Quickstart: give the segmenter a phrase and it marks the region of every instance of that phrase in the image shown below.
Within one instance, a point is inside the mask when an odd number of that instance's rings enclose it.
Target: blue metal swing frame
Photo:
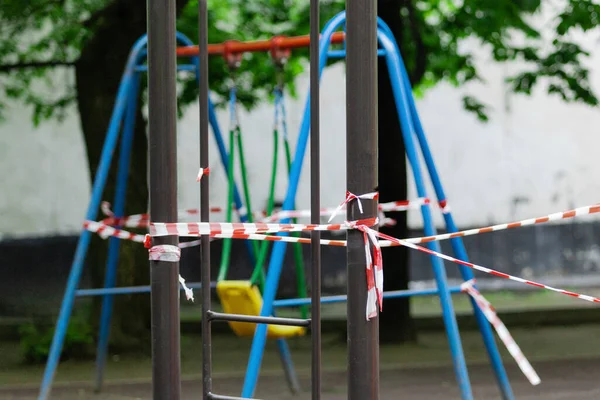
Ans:
[[[138,104],[140,75],[148,70],[145,65],[147,38],[145,34],[132,47],[120,84],[92,188],[90,201],[87,208],[85,220],[96,220],[115,150],[120,142],[116,189],[113,207],[114,216],[119,217],[124,215],[129,168],[135,124],[135,117]],[[96,389],[100,389],[102,384],[108,346],[113,300],[113,294],[150,293],[150,286],[126,287],[115,288],[120,245],[119,239],[110,237],[107,259],[104,288],[92,289],[78,289],[82,274],[92,234],[84,229],[80,236],[68,278],[38,398],[40,400],[46,400],[49,396],[53,380],[59,361],[74,303],[77,297],[92,296],[103,296],[101,317],[98,337],[96,367]],[[209,100],[209,120],[220,155],[221,161],[227,174],[229,157],[210,97]],[[178,70],[193,71],[199,78],[198,57],[189,57],[191,63],[178,65]],[[236,208],[240,209],[244,205],[236,185],[234,189],[234,200]],[[184,46],[190,46],[194,43],[183,34],[177,33],[177,41]],[[253,264],[255,256],[250,242],[246,241],[248,251]],[[290,358],[289,354],[281,354],[284,363]],[[193,288],[201,288],[200,284],[189,284]],[[247,222],[247,218],[241,215],[242,222]]]
[[[96,219],[113,156],[122,130],[114,207],[115,217],[123,216],[139,86],[140,74],[148,69],[144,66],[147,38],[143,35],[132,48],[120,85],[92,189],[91,197],[86,214],[88,221]],[[48,398],[64,341],[74,302],[77,297],[102,295],[103,299],[97,353],[96,388],[102,384],[112,312],[112,296],[118,294],[150,292],[149,286],[115,288],[119,249],[119,239],[110,238],[104,288],[96,289],[78,289],[91,236],[91,232],[83,231],[79,239],[64,295],[39,395],[40,400]],[[418,196],[427,197],[418,154],[420,149],[438,201],[447,200],[412,96],[410,83],[396,42],[388,26],[378,19],[379,56],[386,58],[408,159],[412,169]],[[439,295],[455,372],[463,400],[473,398],[460,337],[450,294],[460,292],[460,288],[448,287],[444,265],[441,259],[431,256],[437,289],[396,291],[385,293],[384,298],[430,295]],[[275,307],[286,307],[310,304],[308,299],[295,299],[275,300],[287,243],[275,241],[267,274],[261,316],[273,315]],[[482,312],[471,298],[474,311],[503,399],[512,400],[514,396],[490,326]],[[310,128],[309,92],[289,179],[289,184],[282,210],[293,210]],[[256,388],[266,341],[266,325],[258,324],[252,344],[242,393],[242,397],[252,397]],[[345,12],[341,12],[327,23],[321,35],[319,73],[321,74],[328,58],[345,58],[345,50],[329,50],[332,34],[345,24]],[[228,170],[228,153],[209,97],[209,119],[224,168]],[[285,340],[279,339],[277,343],[288,379],[295,379],[291,357]],[[424,204],[421,209],[426,236],[436,234],[429,206]],[[459,259],[469,261],[461,238],[451,239],[452,250]],[[194,71],[198,77],[198,57],[190,57],[191,64],[177,66],[179,70]],[[450,212],[443,215],[448,232],[458,231]],[[322,297],[322,303],[344,302],[346,295]],[[459,266],[463,280],[473,279],[473,272],[465,266]],[[234,196],[236,208],[242,207],[242,200],[236,186]],[[191,40],[179,33],[177,39],[182,45],[192,45]],[[433,242],[427,244],[431,250],[440,251],[439,243]],[[251,245],[247,242],[250,258],[255,260]],[[199,284],[191,284],[195,288],[200,288]]]
[[[384,21],[378,18],[378,38],[380,47],[377,55],[385,57],[393,90],[396,106],[400,121],[408,160],[413,172],[418,197],[427,197],[425,186],[418,157],[417,140],[435,191],[438,201],[445,201],[446,197],[425,136],[412,95],[410,83],[398,46],[391,31]],[[443,260],[431,255],[437,289],[422,291],[403,291],[387,294],[387,297],[396,297],[434,294],[439,295],[455,373],[463,400],[473,399],[471,387],[451,297],[451,292],[455,292],[458,288],[448,288]],[[266,280],[261,316],[271,316],[275,306],[287,306],[307,304],[307,299],[275,300],[287,243],[280,241],[274,243]],[[514,396],[495,341],[491,327],[482,312],[472,299],[473,309],[502,395],[505,400],[513,400]],[[292,210],[294,206],[310,128],[310,92],[309,92],[293,162],[289,178],[289,186],[282,208],[284,210]],[[251,349],[242,393],[242,397],[247,398],[253,397],[257,383],[266,341],[267,325],[259,324],[256,329]],[[345,12],[341,12],[330,20],[325,26],[321,34],[319,74],[321,75],[328,58],[345,58],[345,50],[329,50],[332,35],[335,31],[344,26],[346,17]],[[436,235],[429,205],[423,205],[421,209],[426,235]],[[460,238],[454,238],[451,243],[454,252],[459,259],[468,261],[466,250]],[[451,215],[448,211],[443,217],[449,232],[456,232],[457,228]],[[473,279],[473,272],[465,266],[459,266],[463,280]],[[434,251],[440,251],[439,242],[431,242],[426,245]],[[328,302],[344,301],[346,296],[332,296]],[[290,223],[288,218],[280,223]],[[288,233],[278,233],[284,237]]]

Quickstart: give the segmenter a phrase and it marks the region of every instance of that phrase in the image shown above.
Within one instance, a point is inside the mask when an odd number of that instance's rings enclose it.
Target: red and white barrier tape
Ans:
[[[377,237],[373,235],[373,230],[368,226],[356,224],[355,228],[363,232],[364,246],[366,261],[367,295],[366,316],[367,321],[377,316],[379,305],[379,311],[382,311],[383,301],[383,263],[381,248],[379,247]],[[371,255],[370,244],[371,241],[373,245],[373,255]]]
[[[428,198],[417,198],[413,200],[407,200],[387,202],[378,204],[378,210],[383,212],[404,211],[411,209],[415,209],[420,207],[423,205],[427,205],[431,203]]]
[[[155,261],[178,262],[181,256],[181,251],[179,247],[171,245],[158,245],[150,247],[149,252],[149,259]],[[193,291],[185,284],[185,279],[179,274],[179,281],[185,292],[187,300],[194,301]]]
[[[335,217],[350,201],[355,200],[357,201],[360,212],[362,215],[363,211],[361,199],[368,199],[372,200],[378,198],[379,194],[378,192],[373,192],[360,195],[356,195],[348,191],[347,190],[345,200],[333,211],[328,221],[331,222]]]
[[[149,223],[149,214],[145,213],[121,217],[114,217],[114,213],[112,212],[110,203],[105,201],[101,203],[101,209],[104,215],[108,217],[101,221],[103,224],[111,226],[121,226],[129,228],[147,228]],[[183,219],[199,215],[199,209],[187,209],[185,210],[180,210],[178,214],[179,219]],[[210,210],[211,213],[221,213],[225,210],[219,207],[212,207]]]
[[[580,294],[546,285],[514,276],[472,263],[466,262],[444,254],[417,245],[405,240],[397,239],[374,230],[376,236],[385,239],[378,242],[381,248],[383,244],[401,245],[436,256],[451,262],[467,266],[468,267],[488,274],[522,283],[539,288],[550,290],[559,293],[591,302],[596,303],[600,303],[600,299],[588,295]],[[308,244],[312,243],[309,238],[301,238],[285,236],[277,236],[254,233],[233,232],[231,233],[215,233],[210,236],[217,238],[225,238],[293,242]],[[84,228],[90,231],[95,232],[105,238],[111,236],[143,243],[145,240],[145,236],[131,233],[110,227],[97,222],[89,221],[84,222]],[[343,247],[347,245],[347,242],[343,240],[321,240],[321,245],[329,245]],[[199,244],[193,242],[181,242],[179,247],[183,248]]]
[[[444,215],[450,213],[451,210],[447,200],[448,199],[438,200],[438,205]]]
[[[386,212],[391,212],[406,211],[410,209],[414,209],[426,204],[430,203],[429,199],[423,198],[418,198],[414,200],[396,201],[378,204],[378,209],[381,213]],[[263,214],[263,218],[261,222],[274,222],[282,219],[293,218],[307,218],[311,216],[311,210],[283,210],[273,213],[272,215],[264,217],[264,211]],[[333,213],[337,214],[345,209],[345,202],[336,208],[323,208],[319,211],[321,216],[330,215],[329,223],[332,219],[331,214]],[[390,218],[386,218],[385,225],[382,219],[380,219],[380,226],[393,225],[397,222]]]
[[[193,292],[191,288],[187,287],[186,283],[185,285],[185,280],[180,274],[179,276],[179,281],[185,292],[187,301],[188,300],[191,300],[193,303],[194,299]]]
[[[109,237],[115,237],[126,240],[130,240],[135,242],[144,243],[145,239],[145,235],[137,234],[126,231],[112,227],[100,222],[90,221],[84,221],[83,226],[88,231],[97,233],[101,237],[105,239]]]
[[[108,218],[101,221],[105,224],[112,226],[121,226],[129,228],[147,228],[149,224],[149,215],[145,213],[132,215],[123,217],[115,217],[110,208],[110,203],[102,202],[102,211]],[[310,210],[284,210],[276,212],[269,216],[263,211],[253,213],[254,218],[259,221],[273,223],[283,219],[294,218],[307,218],[311,216]],[[395,212],[404,211],[417,208],[425,204],[430,204],[429,199],[423,198],[418,198],[414,200],[397,201],[378,204],[379,211],[384,212]],[[199,209],[187,209],[179,211],[179,219],[184,219],[199,215]],[[390,226],[395,225],[396,221],[390,218],[383,219],[380,213],[380,226]],[[323,208],[319,211],[321,216],[330,215],[337,208]],[[210,207],[210,213],[218,214],[226,212],[223,207]],[[247,211],[243,208],[239,214],[247,215]]]
[[[249,234],[237,233],[235,234],[216,234],[211,237],[218,238],[243,239],[265,241],[280,241],[294,243],[311,244],[311,239],[309,238],[286,236],[280,236],[260,234]],[[344,240],[335,240],[321,239],[319,244],[340,247],[345,247],[348,243]],[[191,241],[182,243],[179,245],[186,244],[182,247],[192,247],[192,245],[188,245],[188,243],[198,242],[193,245],[198,245],[200,241]]]
[[[201,180],[204,175],[208,176],[210,172],[210,168],[200,168],[196,180],[198,182],[202,181]]]
[[[533,386],[538,385],[541,381],[539,377],[503,323],[498,316],[494,308],[489,302],[474,286],[475,280],[473,279],[463,283],[461,286],[462,291],[468,293],[473,299],[491,324],[495,329],[499,337],[515,360],[523,373]]]
[[[417,244],[450,239],[497,231],[538,224],[581,216],[600,212],[600,205],[593,205],[589,206],[581,207],[571,210],[552,214],[542,217],[528,219],[516,222],[507,223],[486,227],[461,231],[454,233],[449,233],[424,237],[402,239],[407,242]],[[246,237],[237,233],[234,235],[215,235],[215,237],[224,238],[232,238],[258,240],[295,242],[306,243],[311,243],[309,239],[290,237],[283,238],[276,236],[270,237],[267,235],[257,235],[254,237]],[[322,240],[321,245],[346,246],[345,240]],[[400,246],[401,244],[397,242],[386,240],[380,240],[379,247],[385,247]]]
[[[409,238],[404,240],[411,243],[424,243],[474,235],[485,233],[498,231],[520,227],[528,226],[566,219],[572,218],[585,215],[600,213],[600,204],[576,208],[572,210],[550,214],[542,217],[523,220],[515,222],[501,224],[480,228],[461,231],[453,233],[449,233],[417,238]],[[392,243],[382,242],[379,244],[383,247],[388,247],[393,245]]]
[[[580,207],[572,210],[551,214],[543,217],[533,218],[515,222],[500,224],[482,228],[472,229],[456,232],[424,237],[402,239],[410,243],[417,244],[468,236],[485,233],[544,223],[586,215],[593,214],[600,212],[600,205],[592,205],[590,206]],[[322,240],[321,245],[346,246],[346,241],[342,240]],[[379,240],[380,247],[389,247],[403,245],[398,242],[387,240]],[[284,240],[290,242],[310,243],[309,239],[290,237]],[[272,237],[257,235],[257,237],[247,239],[258,240],[262,240],[277,241],[279,237]],[[217,237],[235,237],[222,235]],[[244,239],[241,235],[239,238]]]
[[[590,296],[576,293],[542,284],[507,274],[488,268],[454,258],[417,245],[414,243],[424,243],[436,240],[442,240],[537,224],[600,212],[600,205],[592,205],[564,212],[551,214],[547,216],[510,223],[452,233],[420,238],[397,239],[368,228],[378,223],[376,217],[342,224],[283,224],[249,223],[155,223],[150,225],[151,236],[166,236],[170,235],[185,236],[194,236],[209,235],[213,237],[310,243],[309,239],[304,238],[269,236],[264,233],[310,231],[318,230],[325,231],[359,229],[369,237],[374,236],[385,240],[375,241],[377,249],[386,246],[400,245],[415,249],[470,268],[492,275],[564,294],[569,296],[596,303],[600,303],[600,299]],[[107,226],[101,223],[86,220],[84,227],[105,237],[112,236],[144,243],[144,237]],[[347,242],[339,240],[322,240],[321,244],[327,245],[344,246]],[[186,242],[184,247],[190,247],[192,242]],[[350,200],[359,198],[364,196],[354,196]],[[368,261],[367,266],[372,264]]]
[[[562,289],[556,288],[501,272],[492,269],[468,262],[460,260],[455,258],[429,249],[409,242],[405,240],[397,239],[385,234],[375,231],[374,231],[377,236],[381,238],[425,253],[430,254],[454,263],[466,266],[473,269],[502,278],[511,280],[532,286],[549,290],[595,303],[600,303],[600,299],[595,297],[576,293]]]
[[[290,232],[311,231],[336,231],[352,229],[356,225],[361,225],[372,226],[378,223],[377,218],[368,218],[348,223],[338,224],[280,224],[258,223],[230,223],[208,222],[180,223],[151,223],[149,229],[151,237],[168,236],[195,237],[205,235],[213,236],[219,234],[245,234],[268,233]]]
[[[114,215],[113,211],[111,209],[111,205],[110,203],[106,201],[102,201],[101,203],[101,207],[100,207],[103,214],[108,217],[113,217]]]
[[[149,260],[159,261],[176,262],[180,260],[181,255],[181,251],[179,247],[171,245],[158,245],[152,246],[149,250]]]

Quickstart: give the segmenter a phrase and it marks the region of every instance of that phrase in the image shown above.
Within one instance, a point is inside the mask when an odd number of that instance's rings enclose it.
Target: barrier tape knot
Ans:
[[[180,260],[181,254],[181,250],[178,246],[168,245],[157,245],[149,248],[149,259],[154,261],[177,262]],[[185,284],[185,279],[179,274],[179,281],[185,292],[187,300],[194,301],[193,291]]]
[[[440,207],[443,214],[447,214],[450,213],[451,210],[449,205],[447,199],[442,199],[444,200],[439,200],[438,203],[439,207]]]
[[[379,195],[378,192],[373,192],[360,195],[356,195],[348,191],[347,190],[345,200],[334,210],[329,219],[328,222],[331,222],[335,217],[343,208],[346,205],[352,200],[356,200],[358,203],[359,210],[362,215],[363,211],[361,199],[377,199]]]
[[[199,183],[204,175],[208,176],[210,172],[210,168],[206,167],[208,168],[200,168],[196,179],[197,183],[198,181]]]

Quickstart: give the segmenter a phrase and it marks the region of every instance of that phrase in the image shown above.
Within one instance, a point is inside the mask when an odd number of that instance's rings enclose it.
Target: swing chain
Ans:
[[[270,53],[276,70],[275,72],[276,76],[276,89],[283,93],[285,78],[284,68],[291,55],[291,50],[288,48],[283,48],[281,43],[285,40],[285,36],[276,36],[271,39],[271,49]]]
[[[277,36],[271,39],[271,49],[270,53],[275,67],[275,73],[276,81],[274,89],[275,99],[275,114],[274,129],[278,131],[280,124],[285,124],[284,118],[285,120],[283,105],[283,95],[285,84],[285,66],[291,54],[291,50],[288,48],[283,48],[282,43],[286,37],[283,36]]]
[[[275,63],[275,79],[274,94],[274,109],[275,113],[274,124],[274,130],[279,132],[279,128],[282,122],[280,113],[283,105],[284,77],[284,69],[282,64]]]
[[[239,134],[239,107],[236,94],[237,94],[237,71],[241,64],[243,53],[235,52],[233,48],[240,41],[229,40],[224,43],[223,57],[229,69],[230,75],[230,99],[229,103],[230,111],[230,128],[236,136]]]

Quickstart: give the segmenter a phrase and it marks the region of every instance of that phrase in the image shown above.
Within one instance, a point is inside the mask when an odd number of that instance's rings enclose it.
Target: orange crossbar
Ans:
[[[310,43],[310,39],[308,35],[303,36],[287,37],[278,37],[267,40],[246,42],[240,42],[234,41],[216,44],[208,44],[208,53],[211,55],[223,55],[227,52],[231,54],[239,54],[249,52],[259,52],[270,51],[274,49],[291,49],[304,47],[308,47]],[[193,56],[197,56],[199,52],[198,46],[186,46],[177,48],[176,53],[178,57]],[[335,32],[331,38],[331,43],[338,44],[344,42],[344,32]]]

